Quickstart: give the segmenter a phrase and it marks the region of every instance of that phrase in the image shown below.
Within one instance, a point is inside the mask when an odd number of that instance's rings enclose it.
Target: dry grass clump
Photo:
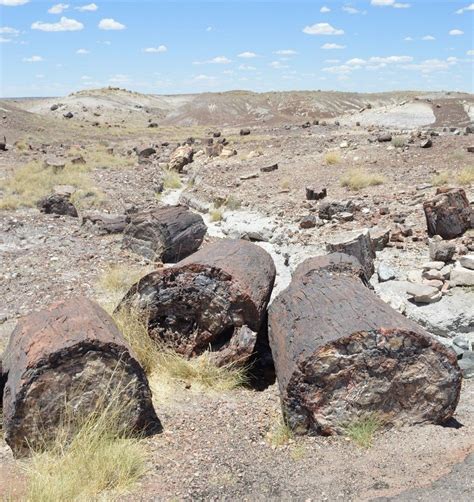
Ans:
[[[164,388],[168,390],[178,383],[200,390],[221,391],[228,391],[247,384],[248,380],[246,368],[240,367],[230,364],[218,367],[213,361],[211,353],[206,352],[198,357],[189,359],[156,342],[148,335],[147,320],[143,313],[128,309],[122,309],[114,314],[114,320],[135,353],[138,360],[145,370],[150,379],[150,383],[159,397]]]
[[[337,164],[341,161],[341,157],[339,153],[334,151],[332,152],[327,152],[324,157],[324,158],[326,165],[332,165]]]
[[[290,180],[286,178],[281,181],[281,187],[284,191],[285,190],[289,189],[290,185]]]
[[[346,425],[344,429],[346,436],[356,443],[359,446],[365,448],[370,448],[372,444],[375,433],[382,427],[383,423],[382,419],[376,413],[369,413]]]
[[[93,145],[85,149],[75,147],[71,147],[68,152],[68,157],[82,156],[87,163],[82,167],[89,170],[94,169],[102,169],[113,168],[118,169],[131,167],[135,164],[135,160],[133,157],[112,153],[109,152],[107,147],[104,145],[98,144],[100,145]]]
[[[396,136],[392,138],[391,143],[394,147],[399,148],[401,148],[405,146],[406,142],[406,137],[402,136]]]
[[[383,184],[385,180],[381,175],[377,174],[373,174],[366,171],[362,169],[353,169],[346,172],[346,174],[342,177],[340,181],[342,186],[350,189],[351,190],[359,190],[371,186],[375,186]]]
[[[177,189],[181,187],[182,183],[179,175],[180,174],[175,171],[171,170],[166,170],[164,174],[163,181],[163,185],[165,189]]]
[[[233,195],[232,194],[227,197],[227,198],[225,202],[226,207],[230,210],[236,210],[240,209],[241,205],[241,201]]]
[[[287,444],[292,440],[294,436],[293,432],[289,426],[287,425],[282,417],[280,417],[277,422],[270,430],[267,434],[267,438],[271,446],[276,447],[283,446]]]
[[[217,208],[213,208],[209,210],[210,221],[213,222],[221,221],[223,217],[223,212],[221,209]]]
[[[73,203],[77,203],[79,206],[88,207],[99,204],[101,200],[101,193],[93,187],[90,179],[81,169],[75,166],[67,166],[63,169],[56,172],[37,161],[33,161],[16,170],[10,177],[0,183],[0,191],[3,192],[0,204],[0,209],[15,209],[19,207],[33,207],[43,197],[51,193],[56,185],[71,185],[77,189],[77,191],[72,198]]]
[[[447,183],[453,179],[452,177],[452,173],[448,172],[449,171],[444,171],[433,176],[432,180],[432,184],[435,186],[439,186],[447,184]]]
[[[458,176],[458,180],[461,185],[469,185],[474,183],[474,166],[469,166],[464,168],[460,171],[460,172]]]
[[[78,501],[105,499],[109,500],[129,490],[146,472],[147,452],[139,438],[133,437],[130,431],[119,425],[123,407],[120,391],[115,391],[112,397],[98,404],[95,411],[84,417],[75,417],[73,408],[66,406],[63,422],[53,440],[46,442],[39,449],[33,449],[31,458],[26,465],[28,484],[27,500],[31,502]]]

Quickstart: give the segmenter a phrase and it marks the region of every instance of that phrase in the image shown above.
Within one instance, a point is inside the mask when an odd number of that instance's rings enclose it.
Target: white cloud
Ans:
[[[471,4],[467,6],[456,11],[457,14],[463,14],[465,12],[470,11],[474,11],[474,3],[471,3]]]
[[[49,10],[48,8],[48,13],[53,14],[61,14],[61,13],[69,8],[69,5],[67,4],[60,3],[55,5],[53,5]]]
[[[13,36],[15,36],[19,35],[20,31],[10,27],[0,27],[0,34],[7,34]]]
[[[35,55],[28,58],[23,58],[23,62],[33,63],[36,62],[41,62],[45,60],[40,56]]]
[[[65,17],[61,17],[59,22],[55,23],[44,23],[40,21],[35,22],[31,25],[31,29],[49,32],[76,31],[81,31],[85,26],[80,22],[76,20]]]
[[[12,41],[11,39],[1,36],[0,37],[0,43],[8,43]]]
[[[453,29],[449,31],[449,35],[454,36],[459,36],[464,34],[465,33],[461,30],[457,29]]]
[[[290,49],[286,49],[282,50],[279,50],[274,52],[274,54],[285,56],[290,56],[297,55],[298,53],[297,51]]]
[[[367,13],[365,11],[361,11],[354,7],[350,5],[346,5],[342,7],[342,10],[347,13],[352,15],[359,14],[363,14]]]
[[[150,47],[143,49],[143,52],[148,53],[163,53],[167,52],[167,47],[164,45],[160,45],[157,47]]]
[[[409,70],[414,70],[419,71],[423,74],[427,74],[439,71],[446,71],[458,62],[457,58],[448,58],[447,60],[431,59],[422,61],[421,63],[415,64],[404,65],[403,68]]]
[[[410,36],[408,36],[404,38],[404,41],[413,41],[413,38]]]
[[[386,57],[371,57],[367,59],[353,58],[347,61],[342,65],[323,68],[323,71],[334,74],[347,74],[355,70],[365,69],[370,70],[377,70],[383,68],[385,68],[390,65],[397,65],[409,63],[413,62],[413,57],[409,56],[390,56]]]
[[[195,82],[196,81],[213,81],[217,78],[215,76],[211,76],[203,74],[201,74],[194,77]]]
[[[346,46],[333,43],[326,43],[320,47],[323,49],[328,50],[338,49],[342,49],[346,48]]]
[[[0,0],[0,5],[7,6],[18,6],[23,5],[29,3],[29,0]]]
[[[466,54],[469,56],[474,56],[474,50],[470,49],[472,50],[468,50]]]
[[[284,65],[279,61],[274,61],[270,63],[269,62],[269,66],[275,69],[284,69],[289,67],[288,65]]]
[[[238,54],[239,59],[240,58],[253,58],[257,57],[257,54],[253,52],[249,51],[248,51]]]
[[[109,78],[109,82],[113,83],[122,84],[127,83],[131,80],[130,79],[129,75],[123,74],[116,74]]]
[[[206,61],[194,61],[193,63],[194,65],[207,64],[228,64],[232,62],[231,60],[224,56],[218,56]]]
[[[310,26],[306,26],[303,30],[304,33],[311,35],[344,35],[344,30],[335,28],[328,23],[317,23]]]
[[[321,6],[320,12],[323,13],[327,13],[331,11],[331,9],[325,6],[323,6],[322,8]]]
[[[98,6],[94,3],[90,3],[85,5],[76,7],[75,9],[81,12],[93,12],[98,10]]]
[[[89,50],[81,48],[76,51],[76,54],[83,55],[89,54],[90,52]]]
[[[435,39],[436,38],[430,35],[427,35],[422,37],[422,40],[427,41],[434,41]]]
[[[340,60],[338,59],[328,59],[324,61],[326,62],[324,63],[332,64],[336,64],[340,62]]]
[[[206,32],[210,32],[214,29],[210,26],[209,26],[206,28]]]
[[[35,77],[39,79],[41,79],[45,78],[45,75],[43,74],[36,74]]]
[[[85,75],[81,77],[81,80],[90,80],[93,78],[87,75]]]
[[[409,8],[411,5],[407,3],[401,3],[397,2],[394,0],[371,0],[371,5],[381,7],[387,7],[400,8],[398,9],[405,8]]]
[[[238,69],[244,71],[253,71],[257,70],[257,68],[253,66],[242,64],[240,65],[239,65]]]
[[[106,30],[122,30],[126,28],[127,27],[123,24],[111,18],[105,18],[100,21],[98,25],[99,29]]]

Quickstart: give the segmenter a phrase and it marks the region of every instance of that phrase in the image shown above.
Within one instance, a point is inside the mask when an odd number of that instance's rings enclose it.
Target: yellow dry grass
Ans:
[[[356,443],[359,447],[368,448],[372,446],[374,435],[383,425],[383,421],[376,413],[369,413],[346,425],[344,429],[346,436]]]
[[[168,170],[167,169],[164,173],[163,181],[163,185],[165,189],[177,189],[181,187],[182,185],[181,179],[179,175],[176,171]]]
[[[332,152],[327,152],[324,157],[324,158],[326,165],[333,165],[337,164],[341,161],[341,157],[339,153],[334,151]]]
[[[384,183],[384,177],[379,174],[374,173],[370,173],[362,169],[351,169],[344,174],[340,181],[341,185],[355,191],[371,186],[375,186],[380,185]]]

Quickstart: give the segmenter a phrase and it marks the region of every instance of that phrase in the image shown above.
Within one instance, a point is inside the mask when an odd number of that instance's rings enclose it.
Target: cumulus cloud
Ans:
[[[40,62],[44,61],[43,57],[36,55],[35,55],[28,58],[23,58],[23,62],[33,63],[36,62]]]
[[[320,47],[323,49],[328,50],[338,49],[342,49],[346,48],[346,46],[333,43],[326,43]]]
[[[249,51],[246,51],[239,54],[238,55],[239,58],[253,58],[257,57],[257,54],[253,52]]]
[[[90,53],[90,51],[86,49],[81,48],[77,50],[76,53],[77,54],[81,55],[85,55]]]
[[[255,71],[257,69],[256,67],[244,64],[240,64],[242,65],[239,65],[238,69],[244,71]]]
[[[55,5],[53,5],[49,10],[48,8],[48,13],[53,14],[61,14],[61,13],[69,8],[69,5],[67,4],[60,3]]]
[[[123,24],[111,18],[105,18],[100,21],[98,25],[99,29],[104,30],[122,30],[126,28],[127,27]]]
[[[347,74],[355,70],[363,69],[372,70],[377,70],[392,65],[398,65],[410,63],[413,61],[413,57],[409,56],[389,56],[387,57],[371,57],[367,59],[357,58],[353,58],[347,61],[342,65],[323,68],[323,71],[334,74]]]
[[[216,80],[216,77],[214,76],[210,76],[205,74],[201,74],[194,77],[195,82],[196,81],[212,81]]]
[[[298,53],[297,51],[290,49],[286,49],[282,50],[279,50],[274,52],[274,54],[284,56],[290,56],[297,55]]]
[[[464,34],[465,33],[461,30],[457,29],[453,29],[449,31],[449,35],[454,36],[459,36]]]
[[[0,27],[0,34],[7,34],[12,36],[16,36],[19,35],[20,31],[16,29],[9,27]]]
[[[346,5],[342,7],[342,10],[347,13],[352,15],[359,14],[364,14],[367,12],[359,10],[356,8],[350,5]]]
[[[280,61],[274,61],[270,63],[269,62],[269,66],[275,69],[284,69],[290,67],[287,65],[282,64]]]
[[[0,0],[0,5],[7,6],[17,6],[24,5],[30,2],[28,1],[30,0]]]
[[[40,21],[35,22],[31,25],[31,29],[49,32],[75,31],[81,31],[85,26],[80,22],[76,20],[62,16],[59,22],[53,23],[44,23]]]
[[[310,26],[306,26],[303,30],[304,33],[311,35],[344,35],[344,30],[335,28],[328,23],[317,23]]]
[[[436,38],[430,35],[427,35],[422,37],[422,40],[427,41],[434,41],[435,39]]]
[[[469,56],[474,56],[474,50],[468,50],[466,54]]]
[[[424,74],[432,73],[439,71],[447,71],[450,67],[454,65],[458,62],[457,58],[448,58],[447,60],[433,59],[425,60],[420,63],[414,64],[404,65],[403,68],[409,70],[414,70],[419,71]]]
[[[396,0],[371,0],[371,5],[379,7],[390,7],[402,9],[400,8],[408,8],[412,5],[408,3],[404,3],[396,2]]]
[[[325,6],[323,6],[322,8],[321,6],[320,12],[323,13],[327,13],[331,11],[331,9]]]
[[[404,38],[404,41],[413,41],[413,38],[410,36],[408,36]]]
[[[148,53],[163,53],[167,52],[167,47],[164,45],[160,45],[157,47],[150,47],[143,49],[143,52]]]
[[[75,9],[81,12],[93,12],[98,10],[98,6],[94,3],[90,3],[85,5],[76,7]]]
[[[192,63],[196,65],[203,64],[228,64],[232,62],[231,60],[224,56],[218,56],[209,60],[203,61],[196,61]]]
[[[463,14],[465,12],[470,11],[474,11],[474,3],[471,3],[471,4],[467,6],[456,11],[456,14]]]
[[[8,43],[12,41],[11,39],[1,36],[0,37],[0,43]]]

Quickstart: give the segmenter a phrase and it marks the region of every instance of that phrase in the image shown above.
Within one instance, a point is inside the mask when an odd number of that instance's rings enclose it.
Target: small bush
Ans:
[[[346,172],[346,173],[341,179],[341,185],[350,189],[351,190],[359,190],[366,187],[380,185],[384,183],[384,179],[381,175],[377,174],[373,174],[361,169],[354,169]]]
[[[285,190],[289,189],[290,185],[290,180],[286,179],[283,179],[281,182],[281,188]]]
[[[223,213],[221,209],[218,208],[214,208],[209,211],[209,213],[211,222],[214,222],[221,221],[223,217]]]
[[[267,437],[270,444],[275,447],[279,447],[288,444],[289,442],[294,436],[293,432],[289,426],[285,423],[284,419],[280,417],[278,421],[267,434]]]
[[[359,446],[365,448],[369,448],[372,444],[374,435],[381,427],[383,423],[379,416],[373,413],[369,413],[355,421],[345,426],[344,430],[347,436]]]
[[[227,208],[230,210],[236,210],[240,209],[241,205],[241,201],[234,196],[233,195],[229,195],[227,198],[225,203]]]
[[[470,167],[466,167],[461,170],[458,176],[458,180],[461,185],[469,185],[474,183],[474,166],[468,166]]]
[[[151,271],[151,267],[135,267],[128,264],[112,264],[106,268],[99,278],[99,286],[105,291],[111,293],[125,294],[133,284],[134,284],[147,273]]]
[[[165,189],[177,189],[181,187],[182,185],[181,180],[179,174],[175,171],[170,170],[166,170],[164,176],[163,181],[163,185]]]
[[[394,147],[399,148],[401,148],[405,146],[406,142],[406,138],[402,136],[396,136],[392,138],[391,143]]]
[[[452,181],[452,173],[448,172],[449,171],[445,171],[436,175],[432,178],[432,184],[435,186],[439,186],[443,185],[448,184],[451,179]]]
[[[15,171],[13,175],[0,183],[0,189],[3,193],[0,203],[0,209],[15,209],[19,207],[34,207],[41,198],[52,193],[55,185],[72,185],[78,190],[73,197],[73,202],[86,206],[91,205],[97,205],[97,202],[101,200],[99,191],[93,188],[91,181],[85,173],[75,166],[67,166],[62,170],[55,172],[52,169],[46,168],[39,162],[31,162]]]
[[[338,164],[341,160],[340,154],[337,152],[327,152],[324,158],[326,165],[331,165]]]
[[[53,440],[44,443],[41,448],[32,450],[32,457],[27,465],[28,489],[27,500],[34,502],[98,500],[107,495],[116,495],[128,491],[146,472],[147,452],[143,445],[119,424],[123,406],[120,392],[116,391],[112,397],[99,404],[94,412],[85,417],[75,417],[73,409],[66,406],[65,417]]]

